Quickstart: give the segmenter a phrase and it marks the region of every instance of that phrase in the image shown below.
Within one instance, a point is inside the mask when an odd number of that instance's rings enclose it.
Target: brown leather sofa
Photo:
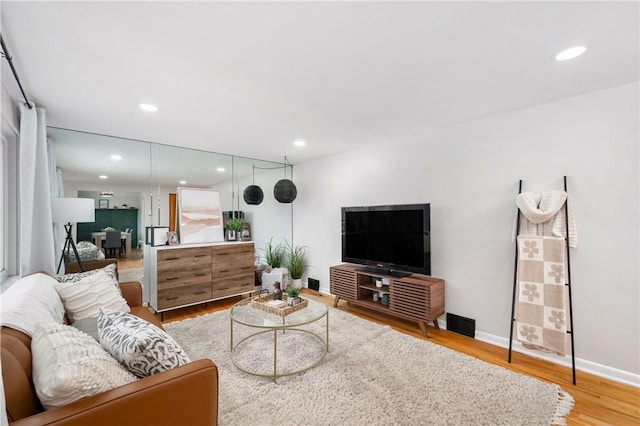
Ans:
[[[25,425],[170,425],[217,425],[218,409],[218,369],[211,359],[198,360],[172,370],[157,374],[100,394],[85,398],[62,407],[45,411],[37,397],[32,379],[31,338],[22,332],[6,327],[0,327],[1,362],[8,421],[12,426]],[[142,288],[139,282],[126,282],[120,284],[123,295],[131,309],[131,313],[162,328],[161,322],[142,304]],[[113,261],[107,260],[90,265],[96,268]]]

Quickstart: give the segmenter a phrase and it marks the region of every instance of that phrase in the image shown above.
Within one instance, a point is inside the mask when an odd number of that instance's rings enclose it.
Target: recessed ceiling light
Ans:
[[[138,106],[142,109],[142,110],[152,112],[156,112],[160,109],[157,106],[150,104],[143,103]]]
[[[586,50],[586,47],[582,46],[576,46],[562,51],[555,56],[556,61],[563,61],[567,60],[572,59],[583,54]]]
[[[122,160],[123,157],[122,156],[117,154],[114,154],[109,157],[113,160],[117,160],[116,161]]]
[[[215,169],[219,172],[225,172],[225,168],[221,167],[217,167],[219,168]]]
[[[307,145],[305,144],[307,143],[303,140],[296,140],[295,142],[294,140],[294,145],[300,147]]]
[[[179,180],[179,184],[183,185],[187,183],[185,180],[181,180],[180,182]]]
[[[99,178],[102,179],[108,179],[108,176],[106,175],[100,175]]]

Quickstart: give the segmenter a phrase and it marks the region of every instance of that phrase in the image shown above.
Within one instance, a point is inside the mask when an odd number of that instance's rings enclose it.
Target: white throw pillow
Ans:
[[[98,273],[88,276],[74,283],[56,283],[55,288],[61,299],[70,322],[74,322],[86,318],[98,316],[99,311],[102,307],[111,309],[122,312],[130,312],[130,308],[118,289],[113,284],[113,278],[103,271],[98,271]]]
[[[65,312],[63,305],[55,289],[56,280],[48,275],[41,273],[37,273],[19,279],[4,292],[0,298],[1,303],[0,312],[0,325],[9,327],[20,331],[32,337],[37,321],[48,321],[62,324]]]
[[[112,356],[126,366],[130,372],[142,378],[189,363],[190,359],[177,343],[163,330],[148,322],[133,315],[106,309],[101,309],[98,318],[98,332],[100,343]]]
[[[47,409],[63,406],[82,398],[97,394],[136,381],[136,377],[125,369],[103,349],[101,345],[88,335],[69,326],[41,321],[36,324],[31,343],[33,374],[33,380],[37,395],[43,406]]]
[[[93,275],[101,271],[105,272],[114,280],[115,286],[119,288],[116,270],[118,266],[114,263],[111,263],[102,268],[76,273],[71,273],[63,275],[54,275],[54,278],[58,281],[62,283],[74,283],[79,281],[91,275]]]

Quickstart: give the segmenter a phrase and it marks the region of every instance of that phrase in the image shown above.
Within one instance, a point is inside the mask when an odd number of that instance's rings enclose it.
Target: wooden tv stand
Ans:
[[[439,330],[438,317],[444,314],[445,299],[444,288],[444,280],[424,275],[414,274],[401,278],[369,272],[360,271],[362,265],[343,264],[330,267],[330,291],[335,296],[334,307],[338,305],[339,300],[342,299],[350,303],[405,319],[416,321],[421,329],[423,336],[427,338],[427,322],[433,322],[435,328]],[[380,300],[374,302],[373,293],[389,294],[389,305],[383,305]],[[375,283],[376,278],[389,279],[389,285],[378,288]]]

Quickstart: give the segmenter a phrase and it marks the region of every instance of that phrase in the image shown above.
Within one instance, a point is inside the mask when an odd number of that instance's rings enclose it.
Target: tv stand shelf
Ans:
[[[353,304],[405,319],[416,321],[420,328],[423,336],[427,337],[427,323],[433,322],[435,328],[439,329],[437,318],[444,315],[445,296],[444,291],[444,280],[424,275],[412,274],[405,277],[398,277],[371,272],[363,272],[360,265],[345,264],[330,267],[330,291],[335,296],[334,303],[335,308],[341,299]],[[373,301],[373,296],[376,292],[389,294],[389,305],[384,305],[378,301]],[[385,278],[389,280],[389,285],[381,288],[375,286],[375,278]]]

